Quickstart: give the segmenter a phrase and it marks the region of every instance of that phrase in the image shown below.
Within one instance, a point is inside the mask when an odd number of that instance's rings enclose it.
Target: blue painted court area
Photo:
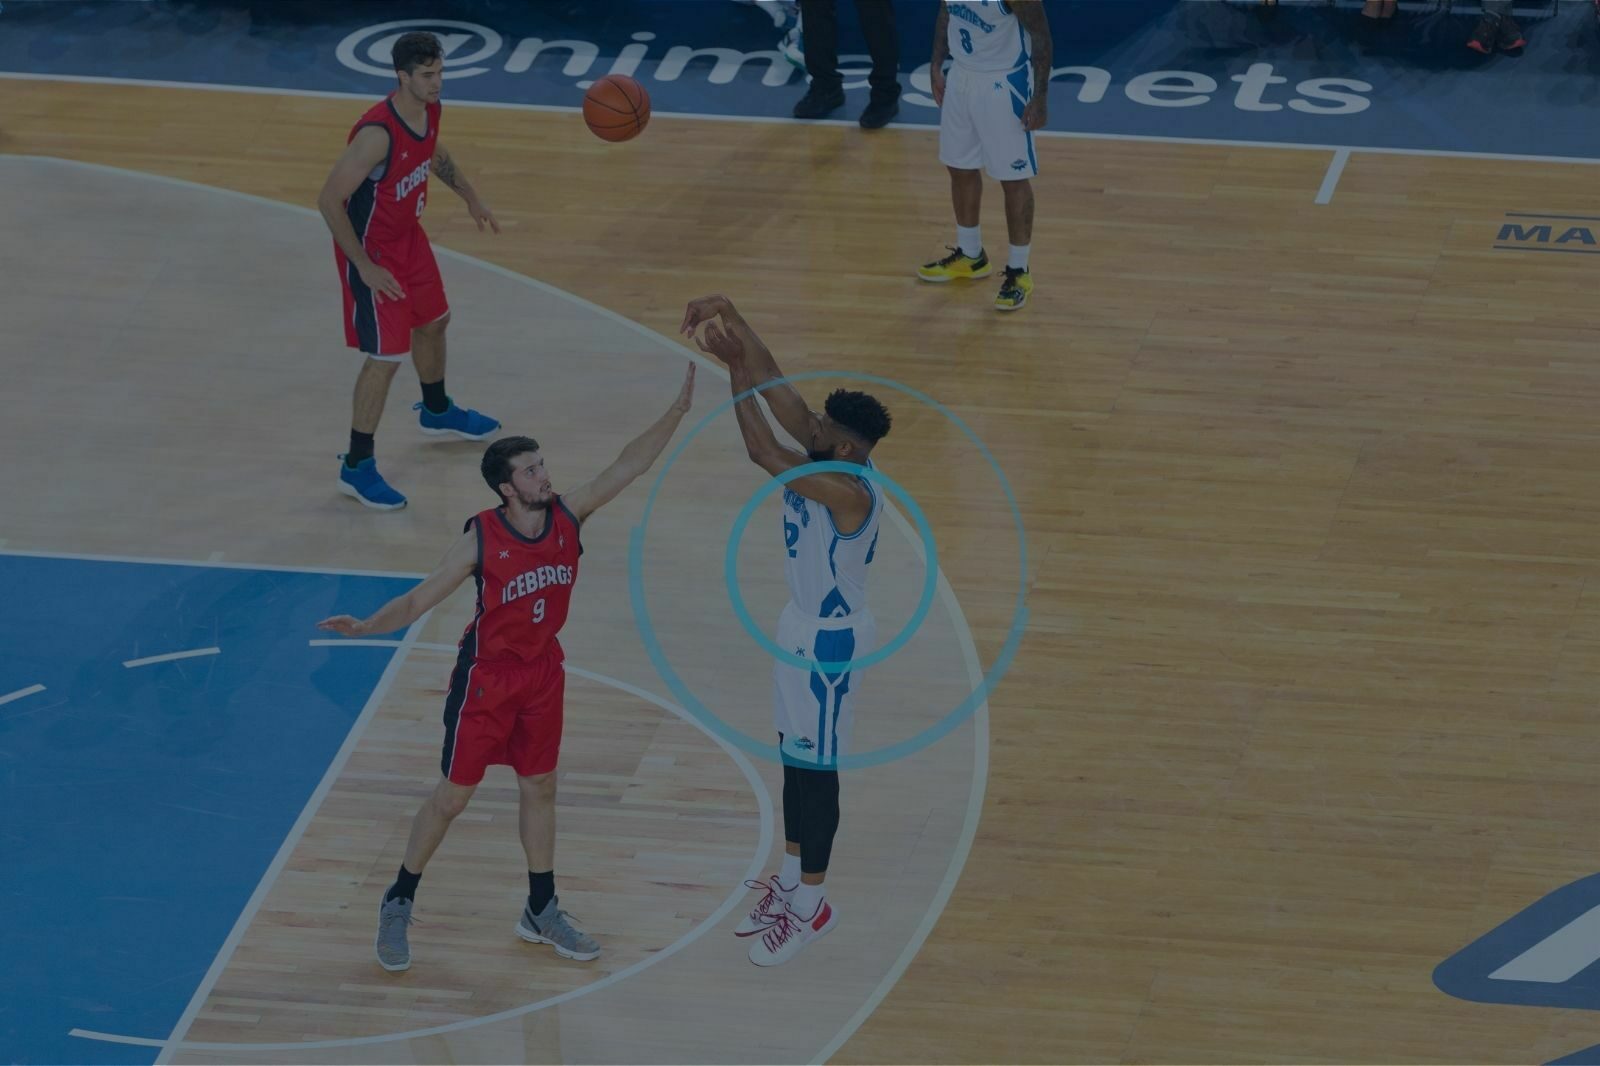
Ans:
[[[408,578],[0,555],[0,698],[41,684],[45,689],[0,704],[0,856],[0,1061],[23,1063],[151,1063],[158,1050],[69,1037],[72,1028],[162,1039],[170,1034],[240,914],[373,693],[396,650],[383,647],[311,647],[317,621],[333,613],[365,614],[416,583]],[[214,646],[220,653],[129,668],[125,661]]]

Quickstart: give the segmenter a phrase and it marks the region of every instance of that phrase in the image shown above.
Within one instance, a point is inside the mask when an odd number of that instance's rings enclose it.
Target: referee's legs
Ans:
[[[812,90],[829,93],[842,90],[842,78],[838,70],[838,25],[836,0],[800,0],[801,23],[803,34],[803,46],[806,70],[812,81]]]
[[[806,70],[812,82],[793,110],[794,117],[802,119],[821,119],[843,106],[845,99],[838,64],[837,38],[838,34],[836,0],[800,0],[802,41]]]
[[[897,100],[901,91],[899,80],[899,52],[892,0],[855,0],[860,24],[872,61],[872,69],[869,79],[872,100],[877,101]]]

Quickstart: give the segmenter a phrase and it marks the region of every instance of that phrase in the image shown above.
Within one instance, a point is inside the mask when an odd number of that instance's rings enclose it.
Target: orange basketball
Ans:
[[[606,141],[617,142],[626,141],[638,135],[644,128],[650,116],[649,97],[640,83],[624,75],[610,74],[599,79],[586,91],[583,102],[583,113],[586,124],[595,135]]]

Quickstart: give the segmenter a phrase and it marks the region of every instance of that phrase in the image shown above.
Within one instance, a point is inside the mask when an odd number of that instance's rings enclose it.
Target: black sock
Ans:
[[[390,888],[386,894],[385,901],[396,899],[414,899],[421,874],[408,871],[403,864],[399,869],[396,882]]]
[[[449,406],[449,400],[445,392],[444,380],[442,378],[438,381],[433,383],[421,383],[424,407],[431,413],[440,414],[445,412]]]
[[[530,871],[528,875],[530,891],[528,904],[533,914],[541,914],[554,896],[554,878],[553,871],[538,873]]]
[[[346,465],[352,469],[374,454],[374,434],[362,433],[352,429],[350,435],[350,443],[348,452],[345,459]]]

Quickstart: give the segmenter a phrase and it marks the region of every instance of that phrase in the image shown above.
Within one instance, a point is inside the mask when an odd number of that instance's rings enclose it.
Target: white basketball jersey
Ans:
[[[783,529],[786,554],[786,576],[792,602],[810,618],[842,618],[865,610],[867,569],[876,549],[882,505],[879,489],[868,478],[860,479],[872,498],[870,513],[860,530],[847,536],[837,531],[828,508],[785,487],[783,494]]]
[[[1004,0],[946,0],[948,15],[948,47],[954,62],[968,69],[987,72],[1011,72],[1030,63],[1031,38],[1012,10],[1012,5]],[[1019,2],[1038,2],[1038,0],[1019,0]]]

